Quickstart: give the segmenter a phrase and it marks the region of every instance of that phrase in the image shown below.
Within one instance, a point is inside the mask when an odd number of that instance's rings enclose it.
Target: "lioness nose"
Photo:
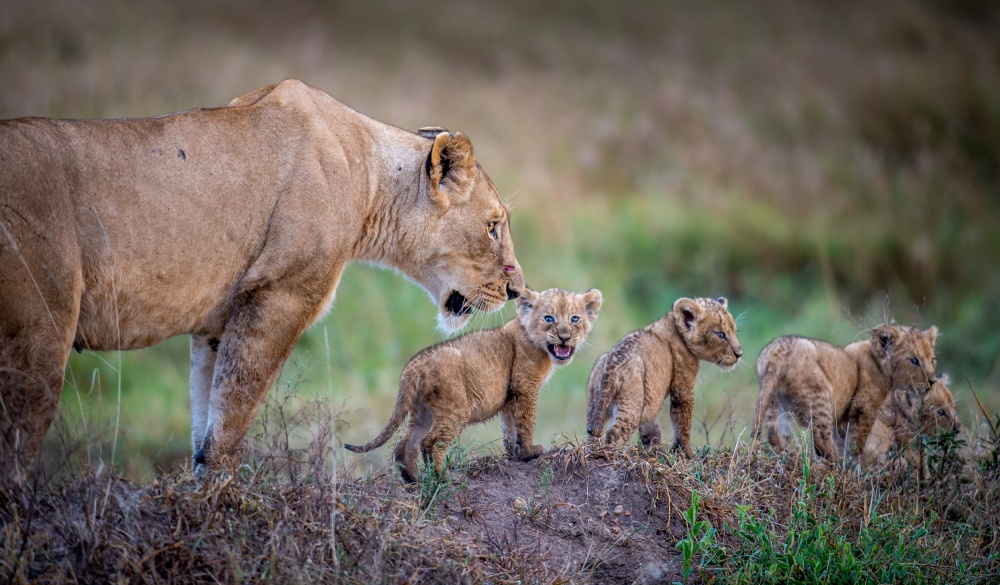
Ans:
[[[508,301],[516,298],[520,296],[518,292],[511,288],[509,282],[506,286],[507,297]]]

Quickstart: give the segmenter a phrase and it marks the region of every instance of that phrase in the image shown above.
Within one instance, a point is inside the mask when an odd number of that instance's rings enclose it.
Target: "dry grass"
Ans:
[[[441,583],[649,583],[683,578],[681,557],[673,544],[692,537],[685,515],[696,492],[700,501],[692,515],[715,529],[697,556],[694,576],[706,581],[741,579],[755,567],[757,543],[748,541],[749,526],[760,526],[774,543],[789,539],[862,547],[875,538],[870,566],[862,563],[850,573],[871,580],[893,564],[933,582],[969,582],[1000,571],[1000,463],[1000,444],[994,429],[960,453],[927,443],[929,471],[922,479],[901,458],[867,470],[817,461],[808,456],[770,453],[770,449],[741,442],[733,449],[704,448],[695,460],[678,459],[662,450],[648,452],[632,446],[617,449],[567,440],[538,460],[526,463],[510,462],[498,454],[472,457],[460,447],[453,448],[446,477],[424,476],[416,486],[402,487],[395,475],[352,469],[334,461],[332,433],[337,416],[327,405],[278,391],[265,406],[246,464],[235,470],[195,475],[186,469],[162,475],[144,487],[106,470],[83,467],[55,476],[39,466],[32,481],[0,489],[0,579],[7,583],[207,582]],[[822,575],[803,565],[799,578],[824,583]],[[806,528],[817,523],[830,532],[811,535]],[[834,582],[847,574],[834,571],[826,576]]]

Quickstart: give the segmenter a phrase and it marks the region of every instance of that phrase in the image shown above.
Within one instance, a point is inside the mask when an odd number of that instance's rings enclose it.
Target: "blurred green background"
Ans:
[[[606,301],[586,348],[542,390],[536,441],[584,435],[586,378],[595,359],[625,334],[661,316],[679,296],[727,296],[739,322],[745,362],[728,375],[705,363],[696,390],[694,444],[729,444],[747,434],[757,390],[753,361],[769,339],[792,332],[848,344],[888,317],[902,324],[939,327],[939,371],[950,371],[961,417],[972,427],[982,418],[971,388],[993,413],[1000,405],[1000,78],[1000,4],[980,0],[860,2],[508,1],[269,2],[0,0],[0,117],[137,117],[214,105],[287,77],[305,80],[374,118],[408,129],[437,124],[466,133],[501,193],[512,201],[515,247],[531,287],[601,288]],[[303,336],[282,378],[306,397],[320,392],[344,411],[339,439],[355,443],[371,438],[386,421],[395,399],[398,374],[414,352],[441,339],[434,329],[435,307],[421,290],[393,274],[356,264],[345,273],[332,313]],[[72,354],[59,424],[49,437],[47,453],[62,453],[60,443],[85,439],[85,462],[108,465],[115,437],[115,464],[142,482],[190,457],[186,337],[138,352]],[[463,440],[493,449],[500,434],[496,422],[468,429]],[[384,448],[364,459],[343,457],[350,467],[383,466],[391,454]],[[514,314],[509,306],[502,314],[477,317],[475,326],[494,326]]]

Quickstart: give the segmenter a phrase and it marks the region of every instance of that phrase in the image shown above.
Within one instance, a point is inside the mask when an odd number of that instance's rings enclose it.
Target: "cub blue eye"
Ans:
[[[574,323],[574,324],[579,322],[580,321],[580,317],[578,316],[572,316],[571,318],[571,322]]]
[[[724,340],[726,339],[726,335],[724,332],[718,331],[717,330],[716,334],[719,339]]]
[[[550,323],[554,323],[555,320],[553,316],[548,315],[544,317],[545,322]]]
[[[919,366],[921,364],[920,363],[919,359],[912,357],[908,359],[910,363],[915,366]]]

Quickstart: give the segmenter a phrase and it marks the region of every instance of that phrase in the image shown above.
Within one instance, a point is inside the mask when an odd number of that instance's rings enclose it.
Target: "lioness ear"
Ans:
[[[899,333],[895,327],[887,324],[883,324],[876,327],[872,330],[872,343],[876,349],[885,355],[889,355],[892,347],[898,339]]]
[[[926,337],[927,337],[931,345],[934,346],[938,330],[936,326],[932,325],[931,327],[921,333]]]
[[[683,326],[686,331],[691,331],[695,323],[702,313],[702,307],[693,300],[689,298],[680,298],[673,304],[673,312],[679,324]]]
[[[425,165],[430,185],[430,199],[445,209],[452,205],[460,204],[467,200],[471,192],[475,159],[471,142],[461,133],[452,134],[443,132],[436,135]]]
[[[585,304],[585,309],[588,320],[592,322],[597,318],[600,309],[602,305],[602,292],[595,288],[592,288],[583,295],[583,300]]]
[[[517,309],[518,316],[523,317],[528,315],[533,311],[538,298],[537,293],[525,286],[515,301]]]

